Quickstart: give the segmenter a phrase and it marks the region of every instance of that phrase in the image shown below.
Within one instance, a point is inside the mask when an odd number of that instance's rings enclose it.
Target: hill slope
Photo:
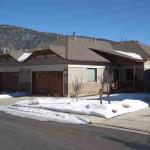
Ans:
[[[59,34],[49,33],[40,32],[29,29],[14,26],[4,25],[0,25],[0,51],[1,53],[5,53],[7,51],[15,49],[16,50],[24,50],[34,48],[40,47],[42,45],[55,41],[57,39],[57,35]]]

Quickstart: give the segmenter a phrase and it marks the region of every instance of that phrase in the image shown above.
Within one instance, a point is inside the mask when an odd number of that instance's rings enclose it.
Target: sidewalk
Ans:
[[[113,127],[123,129],[127,129],[132,130],[145,132],[149,134],[150,134],[150,107],[145,109],[144,109],[134,112],[122,115],[114,118],[108,119],[102,119],[97,117],[93,117],[91,120],[91,121],[94,125],[101,126]]]
[[[20,101],[28,99],[32,99],[32,97],[24,96],[22,97],[16,97],[4,98],[2,99],[1,97],[0,101],[0,105],[11,105],[18,101]]]
[[[99,117],[94,116],[84,115],[74,114],[76,115],[87,119],[92,123],[89,125],[95,126],[111,128],[113,128],[121,130],[130,131],[138,133],[150,135],[150,107],[144,109],[134,112],[133,112],[119,116],[113,118],[107,119]]]

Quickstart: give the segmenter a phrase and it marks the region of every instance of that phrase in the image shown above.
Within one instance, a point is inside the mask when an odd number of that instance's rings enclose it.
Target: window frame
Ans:
[[[97,82],[97,68],[87,68],[87,82]],[[94,80],[88,80],[88,70],[94,70]]]

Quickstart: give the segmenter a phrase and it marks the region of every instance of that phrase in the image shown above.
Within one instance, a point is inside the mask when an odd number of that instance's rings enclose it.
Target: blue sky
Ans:
[[[150,45],[150,0],[0,0],[0,24],[8,24],[13,25],[30,28],[40,31],[53,32],[67,34],[72,34],[72,32],[76,32],[77,35],[94,36],[101,38],[105,38],[119,41],[122,37],[126,37],[127,40],[138,40],[146,44]]]

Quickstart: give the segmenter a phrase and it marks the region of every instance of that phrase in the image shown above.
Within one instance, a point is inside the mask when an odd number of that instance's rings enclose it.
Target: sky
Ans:
[[[78,35],[88,36],[113,40],[118,41],[122,38],[128,40],[135,40],[140,41],[146,44],[150,45],[150,0],[0,0],[0,24],[5,24],[12,25],[29,28],[40,31],[44,32],[48,32],[66,34],[71,34],[74,32]]]

